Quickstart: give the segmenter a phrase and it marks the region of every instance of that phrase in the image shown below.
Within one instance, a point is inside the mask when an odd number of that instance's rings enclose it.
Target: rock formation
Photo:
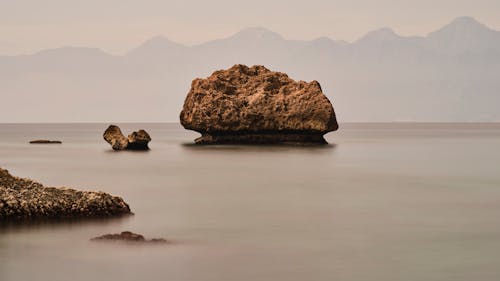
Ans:
[[[103,135],[104,139],[111,145],[114,150],[123,150],[127,148],[128,144],[128,140],[122,133],[119,127],[114,125],[110,125],[106,130]]]
[[[60,144],[63,142],[56,140],[33,140],[28,143],[32,144]]]
[[[7,170],[0,168],[0,220],[20,220],[27,219],[58,218],[109,217],[130,214],[130,208],[122,199],[102,192],[92,192],[82,191],[66,188],[45,187],[41,184],[32,180],[15,177],[9,174]]]
[[[123,135],[119,127],[114,125],[110,125],[104,133],[103,136],[106,141],[111,145],[114,150],[126,150],[124,149],[132,150],[149,150],[148,144],[151,140],[151,138],[147,132],[143,130],[139,130],[138,132],[134,132],[128,136],[128,138]]]
[[[249,67],[242,65],[236,65],[229,69],[217,71],[205,79],[195,79],[187,96],[180,117],[181,124],[187,129],[194,130],[203,135],[195,141],[200,144],[233,143],[326,143],[323,137],[324,134],[338,129],[335,113],[332,105],[328,99],[322,92],[320,85],[317,81],[308,82],[291,80],[285,73],[273,72],[262,66]]]
[[[128,144],[127,149],[134,150],[145,150],[149,149],[148,144],[151,140],[151,138],[147,132],[141,129],[140,131],[134,132],[128,136]]]
[[[124,231],[119,234],[108,234],[96,237],[91,239],[91,241],[121,241],[130,242],[151,243],[169,243],[166,239],[160,238],[155,238],[150,240],[146,240],[143,235],[133,233],[128,231]]]

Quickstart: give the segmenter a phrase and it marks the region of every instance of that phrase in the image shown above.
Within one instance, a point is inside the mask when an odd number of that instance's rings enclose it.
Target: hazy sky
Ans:
[[[296,0],[254,0],[250,1],[226,0],[195,1],[191,0],[5,0],[0,0],[0,54],[13,54],[34,52],[41,49],[71,45],[99,47],[111,53],[120,54],[156,35],[163,35],[179,43],[193,44],[227,36],[249,26],[262,26],[277,32],[290,39],[311,39],[322,36],[350,41],[357,39],[370,30],[385,27],[391,27],[398,33],[404,35],[424,35],[442,26],[458,16],[471,16],[491,27],[500,30],[500,0],[494,0]]]

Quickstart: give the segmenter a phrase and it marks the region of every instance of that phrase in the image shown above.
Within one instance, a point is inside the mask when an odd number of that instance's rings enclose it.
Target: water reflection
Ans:
[[[144,150],[131,150],[127,149],[123,150],[118,150],[109,149],[105,150],[105,153],[129,153],[142,154],[146,154],[150,152],[151,150],[152,149]]]
[[[88,218],[56,219],[39,219],[20,221],[0,221],[0,234],[9,234],[19,232],[34,231],[55,230],[72,229],[80,227],[83,228],[98,228],[104,226],[110,227],[115,226],[119,226],[131,219],[134,215],[126,215],[121,217],[105,218]]]
[[[250,152],[279,152],[302,151],[317,151],[334,150],[337,146],[337,144],[333,143],[315,145],[313,144],[280,144],[258,145],[247,144],[229,145],[226,144],[222,145],[201,145],[193,143],[182,143],[182,147],[187,150],[200,151],[227,151]]]

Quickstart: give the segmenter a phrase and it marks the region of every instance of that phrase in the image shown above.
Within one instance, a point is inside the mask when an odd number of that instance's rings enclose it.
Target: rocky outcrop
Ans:
[[[128,139],[124,136],[119,127],[114,125],[110,125],[106,130],[103,135],[103,138],[111,145],[114,150],[123,150],[127,148],[128,144]]]
[[[231,143],[326,143],[323,137],[326,133],[337,130],[338,126],[333,106],[328,99],[322,92],[320,85],[317,81],[308,82],[291,80],[285,73],[273,72],[262,66],[249,67],[242,65],[236,65],[227,70],[216,71],[209,77],[205,79],[195,79],[187,96],[180,117],[181,124],[187,129],[194,130],[203,135],[195,141],[200,144]]]
[[[104,133],[103,136],[106,141],[111,145],[114,150],[149,150],[148,144],[151,140],[151,138],[147,132],[143,130],[140,130],[129,135],[128,138],[124,136],[119,127],[115,125],[110,125]]]
[[[56,140],[33,140],[28,143],[32,144],[60,144],[63,142]]]
[[[130,209],[127,203],[124,202],[122,198],[117,197],[101,192],[80,191],[67,188],[62,188],[46,187],[39,183],[31,180],[15,177],[9,174],[7,170],[0,168],[0,220],[15,220],[32,219],[53,218],[57,219],[64,218],[76,218],[109,217],[130,214]]]
[[[92,237],[91,241],[121,241],[139,243],[168,243],[170,242],[165,239],[161,238],[156,238],[148,240],[145,239],[144,236],[139,234],[133,233],[129,231],[125,231],[118,234],[107,234],[93,238]]]

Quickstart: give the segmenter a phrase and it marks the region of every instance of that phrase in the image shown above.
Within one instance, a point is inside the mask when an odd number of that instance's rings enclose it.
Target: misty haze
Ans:
[[[287,73],[294,79],[320,82],[326,94],[337,106],[341,122],[377,122],[408,121],[469,122],[500,121],[500,111],[496,108],[500,101],[498,90],[500,86],[500,33],[468,17],[461,17],[424,37],[403,37],[388,28],[376,30],[351,43],[323,37],[310,41],[288,40],[276,33],[261,27],[247,28],[229,37],[193,46],[184,46],[160,36],[151,39],[123,55],[110,55],[97,48],[67,47],[44,50],[31,55],[0,57],[0,92],[9,105],[0,112],[0,118],[5,122],[175,122],[193,77],[206,77],[214,70],[227,68],[237,63],[252,65],[265,65],[273,70]]]

